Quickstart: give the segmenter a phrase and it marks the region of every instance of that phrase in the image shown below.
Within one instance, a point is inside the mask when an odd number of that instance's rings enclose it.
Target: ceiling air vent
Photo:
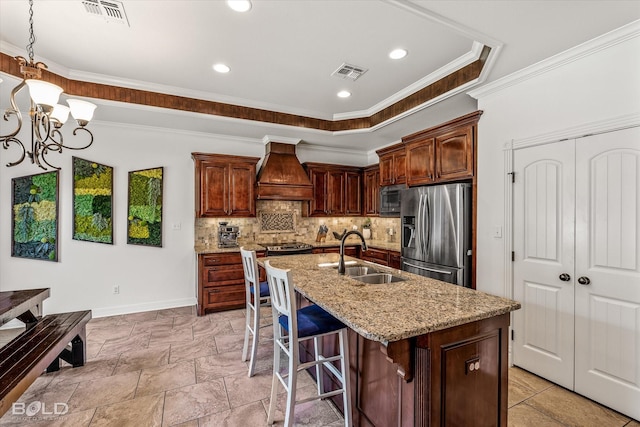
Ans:
[[[114,22],[129,25],[128,19],[124,10],[124,7],[122,2],[114,0],[82,0],[86,12],[93,16],[101,18],[109,22]]]
[[[362,67],[348,64],[344,62],[338,69],[330,75],[338,77],[345,79],[349,79],[355,81],[361,76],[369,70]]]

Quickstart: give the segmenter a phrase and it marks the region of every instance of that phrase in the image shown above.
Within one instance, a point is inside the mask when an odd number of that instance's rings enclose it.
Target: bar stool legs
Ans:
[[[250,377],[254,375],[256,357],[259,340],[260,321],[261,313],[260,314],[261,305],[269,302],[270,298],[268,286],[266,282],[259,283],[259,273],[255,251],[250,251],[240,248],[245,280],[246,306],[245,334],[242,355],[242,361],[247,361],[249,356],[249,365],[248,376]],[[253,336],[250,356],[248,352],[248,347],[250,336]]]
[[[313,305],[297,309],[290,271],[272,268],[267,260],[265,266],[271,297],[274,333],[274,358],[272,386],[267,424],[273,424],[278,392],[278,383],[282,384],[287,393],[284,426],[292,426],[294,421],[295,404],[343,394],[345,426],[351,427],[351,398],[348,363],[349,358],[347,332],[346,326],[317,305]],[[296,399],[296,384],[299,371],[315,366],[318,380],[318,395],[300,400]],[[339,355],[323,356],[321,343],[322,337],[337,334],[339,341]],[[299,351],[299,342],[314,339],[315,360],[300,364]],[[323,367],[333,375],[341,385],[340,389],[324,392],[322,377]],[[288,373],[279,372],[282,353],[288,358]],[[339,360],[340,370],[332,363]]]

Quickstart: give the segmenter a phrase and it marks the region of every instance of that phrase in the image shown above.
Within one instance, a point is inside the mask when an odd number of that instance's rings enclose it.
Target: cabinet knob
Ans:
[[[571,278],[570,275],[566,273],[563,273],[559,275],[559,279],[562,281],[570,281]]]
[[[589,285],[590,283],[590,279],[588,277],[584,276],[583,276],[578,279],[578,283],[582,285]]]

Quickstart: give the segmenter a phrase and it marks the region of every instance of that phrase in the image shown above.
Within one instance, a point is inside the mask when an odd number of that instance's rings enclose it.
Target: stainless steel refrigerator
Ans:
[[[461,183],[410,188],[403,191],[401,195],[401,210],[402,270],[467,287],[471,287],[471,184]]]

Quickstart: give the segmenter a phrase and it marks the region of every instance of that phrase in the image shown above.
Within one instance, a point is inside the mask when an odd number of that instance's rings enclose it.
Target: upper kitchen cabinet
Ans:
[[[373,165],[365,168],[363,172],[363,189],[364,199],[363,214],[367,216],[379,216],[380,175],[380,169],[379,165]]]
[[[444,182],[470,178],[474,177],[477,130],[477,123],[483,111],[477,111],[438,126],[421,131],[405,137],[402,139],[406,146],[406,167],[407,177],[406,181],[409,186],[423,185],[438,182]]]
[[[362,214],[362,173],[361,168],[319,163],[304,163],[305,167],[313,186],[313,198],[309,203],[308,216],[358,216]]]
[[[196,218],[233,216],[238,217],[252,217],[256,215],[255,202],[256,166],[260,158],[199,153],[191,153],[195,163],[195,200]]]
[[[396,145],[379,150],[376,151],[379,157],[380,175],[380,185],[383,186],[403,184],[407,183],[406,166],[406,159],[405,144],[396,144]]]

